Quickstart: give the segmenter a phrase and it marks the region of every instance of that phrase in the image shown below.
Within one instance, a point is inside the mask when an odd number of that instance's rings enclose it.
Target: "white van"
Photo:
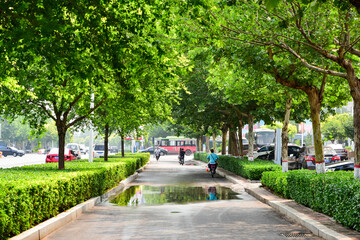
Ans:
[[[104,144],[95,144],[94,147],[94,152],[98,154],[100,156],[98,157],[103,156],[104,156],[104,153],[105,149]]]

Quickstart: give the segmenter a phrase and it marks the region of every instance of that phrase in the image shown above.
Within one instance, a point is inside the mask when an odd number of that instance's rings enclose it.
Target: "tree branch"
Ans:
[[[68,108],[64,113],[63,115],[64,117],[65,120],[66,118],[70,112],[72,108],[75,104],[75,103],[79,101],[80,99],[84,94],[84,92],[83,92],[77,96],[73,101],[73,102],[70,103]]]
[[[288,51],[302,62],[304,66],[312,70],[333,76],[341,77],[343,78],[347,78],[347,74],[345,73],[338,72],[324,69],[314,65],[309,64],[305,59],[304,59],[296,52],[290,47],[283,42],[277,46],[287,50]]]
[[[229,105],[237,112],[237,113],[239,117],[242,116],[247,118],[248,116],[249,118],[249,114],[247,114],[241,111],[240,110],[239,108],[232,104]]]
[[[323,99],[323,95],[324,93],[325,87],[327,76],[327,74],[324,74],[322,81],[321,88],[320,86],[319,97],[321,103]],[[330,67],[328,66],[325,68],[327,69]]]
[[[30,103],[31,103],[38,106],[42,108],[48,116],[56,122],[56,117],[52,115],[46,107],[47,106],[45,106],[41,103],[35,102],[31,100],[30,99]]]
[[[106,97],[103,98],[103,99],[92,108],[90,110],[88,113],[76,119],[72,122],[66,125],[66,129],[68,129],[74,125],[78,122],[86,118],[87,117],[93,112],[100,106],[101,106],[103,102],[108,98]]]

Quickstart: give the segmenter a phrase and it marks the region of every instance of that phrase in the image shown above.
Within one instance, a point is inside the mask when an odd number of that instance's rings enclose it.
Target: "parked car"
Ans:
[[[148,147],[148,148],[141,150],[137,151],[140,152],[149,152],[150,154],[154,154],[154,148],[152,147]],[[159,150],[160,148],[160,154],[161,156],[166,155],[168,154],[168,150],[165,149],[160,147]]]
[[[81,155],[82,153],[84,156],[87,152],[88,151],[85,145],[83,144],[79,144],[80,148]]]
[[[12,147],[0,146],[0,150],[2,153],[2,154],[4,157],[9,156],[14,156],[14,157],[18,156],[22,157],[25,154],[24,151],[20,150],[16,149],[18,148]]]
[[[346,149],[344,148],[342,144],[328,144],[330,145],[326,145],[334,149],[339,156],[340,156],[341,160],[345,160],[348,159],[348,153]]]
[[[272,144],[268,144],[270,145],[266,145],[262,147],[256,152],[254,154],[254,158],[267,160],[269,156],[270,152],[274,150],[274,146],[276,145]]]
[[[95,152],[100,156],[98,157],[104,156],[105,147],[104,144],[95,144],[94,147],[94,152]]]
[[[99,154],[94,151],[93,152],[93,158],[99,158],[100,157]]]
[[[314,146],[306,146],[304,152],[300,153],[299,159],[299,163],[300,163],[302,168],[307,169],[314,170],[316,162],[315,161],[315,150]],[[323,147],[324,154],[324,158],[325,164],[326,165],[330,163],[336,163],[340,161],[341,159],[334,149],[328,146]]]
[[[52,148],[49,152],[46,157],[46,163],[54,162],[58,162],[59,158],[59,148]],[[71,161],[76,159],[76,156],[74,155],[72,150],[68,148],[65,148],[64,152],[65,158],[64,160],[67,161]]]
[[[298,157],[301,149],[301,147],[295,144],[289,143],[288,146],[288,156],[291,156]],[[275,158],[274,154],[274,150],[273,150],[269,153],[268,160],[274,160]],[[290,166],[290,161],[289,164]]]
[[[115,146],[110,146],[109,148],[109,152],[112,153],[118,153],[119,151],[119,149]]]
[[[79,144],[77,143],[68,143],[65,147],[72,150],[74,155],[77,159],[81,159],[81,149]]]
[[[353,171],[354,169],[354,161],[348,160],[347,161],[343,161],[336,163],[328,164],[325,168],[326,171]]]
[[[246,138],[242,138],[243,147],[243,151],[244,155],[248,154],[249,144],[248,140]],[[256,150],[257,152],[258,150],[258,148],[256,144],[254,142],[253,147],[254,155]]]
[[[274,160],[275,156],[274,157],[274,152],[275,144],[268,144],[270,145],[266,145],[259,149],[254,156],[255,158],[267,160]],[[295,144],[289,143],[288,146],[288,156],[294,156],[298,157],[301,147]]]

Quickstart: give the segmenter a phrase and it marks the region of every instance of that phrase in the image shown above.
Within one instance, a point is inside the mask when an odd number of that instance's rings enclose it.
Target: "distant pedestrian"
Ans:
[[[157,147],[155,151],[154,151],[157,162],[159,160],[161,151],[159,147]]]
[[[301,169],[302,167],[302,163],[300,161],[301,156],[305,154],[306,147],[304,143],[303,146],[300,148],[298,153],[296,154],[295,155],[296,160],[296,164],[295,168],[297,169]]]
[[[182,159],[183,162],[185,157],[185,152],[183,148],[180,148],[179,155],[179,161],[180,163]]]

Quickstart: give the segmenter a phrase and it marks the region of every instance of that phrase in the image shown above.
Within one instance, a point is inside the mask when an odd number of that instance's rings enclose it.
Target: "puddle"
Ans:
[[[197,166],[197,164],[193,163],[185,163],[185,165],[192,166]]]
[[[157,205],[173,203],[178,204],[182,204],[206,201],[211,200],[218,200],[241,199],[239,196],[240,194],[233,191],[229,188],[221,187],[202,187],[180,186],[153,186],[140,185],[136,186],[133,186],[127,189],[109,202],[119,206],[129,206],[152,205]]]

